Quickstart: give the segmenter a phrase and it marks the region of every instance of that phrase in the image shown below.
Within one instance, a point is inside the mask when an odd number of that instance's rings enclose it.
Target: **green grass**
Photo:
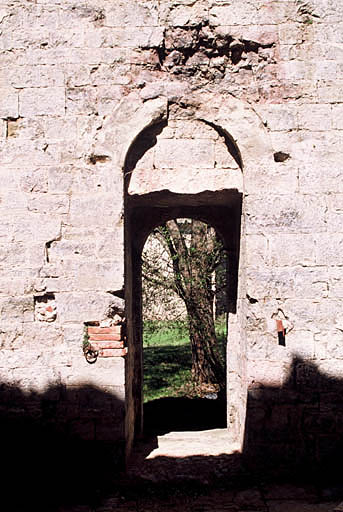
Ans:
[[[198,391],[192,382],[191,373],[191,351],[187,326],[186,322],[181,321],[169,322],[157,322],[147,321],[144,323],[143,336],[144,358],[144,383],[143,390],[145,402],[155,399],[168,396],[178,397],[185,396],[190,397],[199,395]],[[220,321],[216,323],[216,330],[219,342],[224,347],[226,343],[226,329],[225,322]]]
[[[151,400],[167,396],[182,396],[182,388],[186,383],[191,381],[191,354],[187,328],[185,322],[145,322],[143,334],[144,360],[144,384],[143,389],[145,402]]]
[[[168,345],[173,346],[179,346],[189,342],[188,330],[186,321],[144,321],[143,338],[143,347],[149,347],[164,346]]]

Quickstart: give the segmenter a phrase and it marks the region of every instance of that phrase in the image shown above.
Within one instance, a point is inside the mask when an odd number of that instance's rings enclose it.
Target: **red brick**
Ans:
[[[88,326],[88,334],[121,334],[122,327],[121,325],[118,325],[110,327]]]
[[[121,339],[122,339],[120,334],[90,334],[89,337],[89,341],[121,341]]]
[[[119,349],[124,348],[124,342],[122,341],[92,341],[91,344],[92,349],[96,350],[109,349]]]
[[[122,357],[126,355],[127,353],[127,348],[122,348],[124,349],[103,349],[99,350],[99,352],[98,356],[101,357]]]
[[[284,334],[284,329],[282,320],[276,320],[277,331],[279,332],[283,332]]]

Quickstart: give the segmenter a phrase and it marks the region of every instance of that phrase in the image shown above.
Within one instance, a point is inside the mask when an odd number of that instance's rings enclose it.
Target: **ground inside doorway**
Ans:
[[[237,446],[229,443],[227,429],[218,429],[195,431],[172,431],[164,434],[143,438],[136,444],[127,471],[120,479],[113,482],[113,491],[109,490],[106,497],[102,497],[96,505],[88,505],[60,508],[57,512],[343,512],[342,488],[325,484],[320,482],[292,483],[266,481],[263,474],[241,474],[240,457]]]
[[[229,442],[227,428],[196,431],[173,431],[160,435],[149,437],[138,442],[132,455],[128,468],[128,476],[142,478],[151,481],[176,481],[182,479],[186,481],[198,481],[207,484],[213,479],[222,476],[229,466],[232,472],[235,466],[231,463],[238,452],[238,445]]]

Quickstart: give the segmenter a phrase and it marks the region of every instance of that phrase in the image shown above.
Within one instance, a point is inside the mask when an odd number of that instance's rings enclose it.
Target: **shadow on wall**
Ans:
[[[177,459],[165,457],[145,460],[145,476],[151,479],[151,475],[158,474],[160,479],[168,481],[170,474],[179,475],[186,475],[189,469],[205,484],[213,485],[218,484],[230,485],[231,482],[278,480],[309,482],[322,488],[326,486],[333,486],[343,498],[343,482],[341,469],[343,457],[343,380],[325,375],[314,363],[300,358],[294,358],[287,381],[282,387],[252,386],[248,393],[247,412],[243,453],[223,454],[216,456],[195,456]],[[191,406],[181,399],[178,405],[176,399],[159,399],[145,405],[145,418],[151,431],[159,434],[172,430],[187,430],[198,430],[222,427],[223,418],[221,404],[209,403],[203,418],[199,418],[199,409],[200,401]],[[151,442],[151,451],[146,444],[145,456],[156,447],[156,443]],[[181,425],[182,412],[186,410],[185,423]],[[171,429],[166,426],[169,418]]]
[[[156,433],[172,430],[188,428],[194,411],[200,403],[190,405],[181,401],[179,408],[175,399],[152,405],[146,411],[146,418],[155,428],[142,451],[142,457],[145,467],[141,464],[126,490],[120,489],[120,496],[132,491],[132,485],[141,493],[150,492],[144,481],[145,476],[157,485],[167,482],[168,493],[174,493],[172,474],[178,486],[193,485],[191,473],[201,485],[203,493],[206,486],[225,486],[277,479],[307,481],[323,487],[334,484],[342,495],[341,464],[343,453],[343,380],[325,375],[311,362],[295,358],[287,381],[283,387],[254,387],[249,392],[244,452],[214,456],[196,456],[180,458],[165,457],[145,458],[157,443]],[[91,387],[83,387],[70,391],[54,386],[42,394],[24,393],[20,389],[3,385],[1,389],[0,419],[1,423],[1,464],[3,471],[1,503],[9,502],[11,511],[34,510],[54,511],[67,504],[85,504],[94,508],[105,496],[118,492],[118,472],[123,469],[123,446],[117,443],[96,440],[100,435],[103,439],[108,428],[110,437],[118,426],[123,424],[123,403],[114,396]],[[222,412],[219,411],[218,422],[213,427],[222,426]],[[214,411],[207,410],[204,415],[214,420]],[[83,440],[87,432],[92,432],[88,440]],[[203,420],[199,415],[195,424]],[[187,410],[189,414],[183,415],[182,410]],[[203,428],[210,426],[205,422]]]
[[[243,455],[250,468],[263,468],[269,474],[288,474],[293,471],[304,477],[333,480],[343,484],[341,472],[343,452],[343,380],[321,372],[313,362],[294,357],[287,381],[281,388],[259,386],[249,390]]]
[[[9,511],[36,510],[55,511],[62,504],[82,504],[95,505],[113,484],[114,475],[123,467],[123,458],[124,446],[110,441],[96,441],[97,435],[106,438],[106,429],[108,438],[123,424],[124,405],[122,401],[93,387],[81,387],[68,391],[61,387],[51,387],[44,393],[25,393],[18,388],[2,385],[0,389],[1,461],[2,472],[1,485],[1,504],[8,503]]]

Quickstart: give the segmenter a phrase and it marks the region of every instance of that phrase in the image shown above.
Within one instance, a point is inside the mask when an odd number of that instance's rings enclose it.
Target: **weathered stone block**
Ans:
[[[117,233],[115,234],[111,231],[107,232],[103,231],[97,237],[97,257],[101,259],[109,259],[113,258],[113,255],[123,250],[123,246],[124,242],[122,233]]]
[[[109,313],[113,307],[123,308],[123,301],[120,299],[109,294],[103,293],[97,291],[89,292],[90,291],[82,293],[64,293],[56,294],[56,301],[59,318],[60,323],[69,322],[75,323],[80,321],[84,322],[97,321],[107,318]]]
[[[35,88],[28,88],[20,91],[19,102],[19,115],[25,117],[30,117],[38,115],[65,115],[65,92],[63,87],[48,87],[43,89]]]
[[[177,139],[188,139],[186,138],[197,139],[217,140],[220,139],[224,143],[223,138],[219,136],[216,130],[215,130],[204,122],[199,121],[187,120],[170,120],[167,125],[163,130],[159,138],[166,138],[170,139],[175,137]]]
[[[245,185],[245,189],[248,194],[253,193],[251,194],[267,189],[270,195],[285,195],[296,193],[298,192],[299,188],[298,163],[289,158],[282,162],[277,162],[276,164],[267,166],[256,164],[256,166],[249,175],[245,177],[244,181]]]
[[[28,200],[28,204],[27,206],[29,211],[36,212],[43,214],[47,214],[53,212],[58,215],[68,214],[69,210],[69,196],[59,195],[61,196],[46,194],[38,193],[36,194],[32,194]]]
[[[65,381],[68,386],[85,386],[89,385],[96,386],[100,388],[104,387],[122,386],[124,381],[124,358],[100,358],[93,364],[89,364],[84,357],[82,351],[82,340],[80,340],[80,355],[73,358],[72,367],[65,371]]]
[[[177,139],[171,141],[161,140],[155,150],[155,166],[162,169],[179,167],[183,165],[191,167],[208,168],[214,168],[214,145],[212,141],[204,140],[199,141],[188,139]]]
[[[71,196],[70,207],[70,215],[69,219],[72,224],[78,227],[87,226],[101,229],[116,225],[121,225],[120,216],[123,204],[122,197],[117,201],[113,200],[112,196],[107,195],[100,193],[90,194],[84,196],[78,195]],[[99,209],[99,205],[101,205],[101,209]]]
[[[10,297],[4,298],[0,298],[0,310],[2,318],[6,318],[8,320],[16,320],[20,322],[29,322],[33,321],[34,309],[33,296],[27,296],[22,296]]]
[[[0,117],[6,118],[7,117],[14,118],[18,117],[18,92],[13,88],[6,88],[2,87],[0,90]]]
[[[222,25],[226,26],[237,25],[247,25],[256,23],[258,12],[256,6],[249,3],[244,3],[246,4],[216,5],[211,8],[209,12],[210,17],[209,17],[211,24],[216,25]]]
[[[339,78],[341,71],[341,67],[339,62],[332,61],[328,60],[323,60],[318,62],[318,61],[313,64],[313,78],[319,80],[334,80]]]
[[[112,112],[119,102],[122,94],[121,86],[116,84],[109,86],[104,86],[96,87],[89,85],[82,87],[68,87],[66,91],[66,110],[68,114],[73,115],[103,115],[107,113]]]
[[[313,266],[315,263],[315,245],[316,241],[314,236],[304,234],[300,235],[296,234],[279,234],[271,235],[268,237],[270,260],[270,265],[278,267],[279,266],[295,266],[299,265],[306,266]]]
[[[332,120],[333,128],[335,129],[342,130],[343,128],[343,118],[342,120],[343,112],[343,105],[339,104],[334,104],[336,105],[332,105]]]
[[[304,300],[294,299],[290,299],[286,300],[282,308],[288,318],[296,329],[304,329],[316,332],[317,330],[316,325],[320,325],[322,330],[330,329],[334,325],[340,325],[342,322],[339,306],[339,300],[335,299],[323,298],[319,300],[317,298]]]
[[[42,350],[46,347],[53,347],[60,348],[63,346],[62,341],[62,330],[60,326],[57,326],[53,323],[43,323],[36,321],[24,325],[23,332],[27,339],[25,346],[30,347],[33,351],[36,347]]]
[[[24,342],[23,333],[23,324],[19,324],[15,327],[11,324],[5,325],[7,324],[2,323],[0,327],[0,348],[3,350],[14,349],[22,347]]]
[[[316,245],[316,263],[319,265],[329,266],[330,265],[343,265],[343,255],[342,251],[343,247],[343,234],[338,234],[334,237],[331,235],[324,234],[317,238]]]
[[[341,233],[343,230],[343,226],[342,222],[343,218],[342,216],[343,212],[343,194],[332,194],[327,195],[326,199],[327,203],[327,231],[330,233]]]
[[[325,159],[322,165],[318,167],[310,164],[306,164],[299,167],[299,185],[300,191],[306,191],[310,190],[316,193],[329,193],[333,192],[337,194],[342,193],[343,189],[341,177],[343,176],[343,170],[340,164],[330,159]]]
[[[286,62],[281,62],[279,66],[279,77],[282,79],[292,81],[304,80],[308,78],[313,72],[313,68],[312,63],[305,62],[299,61],[288,61]]]
[[[26,246],[20,243],[14,243],[8,244],[4,245],[0,245],[0,261],[2,265],[6,265],[9,267],[13,266],[14,267],[21,266],[25,266],[26,257],[25,252]]]
[[[7,122],[3,119],[1,119],[0,122],[0,141],[4,140],[7,136]]]
[[[27,236],[31,234],[32,238],[38,241],[48,242],[57,238],[59,238],[61,231],[61,220],[57,217],[52,219],[50,214],[42,215],[44,214],[32,214],[31,219],[28,213],[27,215],[29,221],[25,224],[24,222],[23,228],[26,227],[26,228],[31,227]],[[18,229],[15,233],[16,238],[19,237],[19,239],[23,240],[27,239],[23,231]]]
[[[315,341],[313,332],[306,330],[298,330],[294,329],[289,332],[286,331],[286,349],[289,354],[293,357],[297,357],[301,358],[305,360],[311,360],[316,357],[318,344]]]
[[[226,169],[226,168],[231,169],[237,169],[239,166],[230,153],[222,138],[216,142],[214,148],[214,166],[219,168]]]
[[[114,5],[107,6],[104,15],[105,15],[104,24],[109,27],[133,27],[137,28],[156,26],[158,25],[158,10],[155,2],[144,2],[144,4],[138,4],[134,0],[124,1],[120,0]]]
[[[298,128],[298,110],[295,105],[283,104],[273,104],[271,105],[258,105],[257,109],[267,127],[273,131],[287,131],[294,130]]]
[[[208,7],[207,2],[199,1],[192,5],[177,5],[169,6],[167,5],[162,7],[161,17],[161,21],[166,24],[173,27],[180,27],[196,25],[202,21],[207,18]]]
[[[69,240],[59,240],[51,243],[48,249],[47,248],[49,261],[51,264],[63,262],[65,259],[78,259],[90,258],[94,257],[95,253],[95,246],[94,242],[89,242],[86,240],[83,241],[79,240],[75,241]]]
[[[343,83],[339,76],[332,82],[324,80],[318,84],[318,99],[320,103],[332,103],[332,104],[341,102],[342,98],[341,92]]]
[[[54,66],[36,66],[20,66],[16,67],[11,71],[9,79],[10,84],[17,89],[37,87],[64,87],[64,76],[63,71],[61,68]]]
[[[287,379],[288,375],[288,365],[281,361],[264,361],[263,365],[260,360],[256,361],[251,361],[248,363],[247,376],[249,382],[259,383],[265,386],[281,387]]]
[[[37,120],[22,118],[15,118],[7,120],[7,137],[11,138],[11,137],[27,139],[42,138],[43,134],[42,124]]]
[[[342,267],[338,266],[340,267],[331,267],[328,271],[328,278],[329,286],[328,284],[329,292],[329,297],[335,298],[335,297],[339,298],[343,298],[343,271]]]
[[[268,264],[268,239],[262,234],[257,235],[248,235],[246,239],[246,265],[250,268],[259,267],[257,268],[263,267]]]
[[[306,104],[298,107],[298,118],[299,128],[308,130],[317,131],[326,131],[332,129],[333,116],[331,115],[331,111],[326,105]]]
[[[280,42],[285,44],[292,45],[299,44],[303,42],[304,36],[304,30],[307,30],[304,26],[296,24],[285,22],[287,23],[282,23],[279,27],[279,32]]]
[[[248,233],[255,234],[262,232],[269,233],[275,232],[294,233],[301,233],[322,232],[326,230],[326,210],[325,201],[323,197],[319,195],[302,195],[298,194],[290,195],[280,195],[262,196],[258,197],[252,195],[246,198],[246,207],[252,212],[247,220],[247,224],[246,228]]]

